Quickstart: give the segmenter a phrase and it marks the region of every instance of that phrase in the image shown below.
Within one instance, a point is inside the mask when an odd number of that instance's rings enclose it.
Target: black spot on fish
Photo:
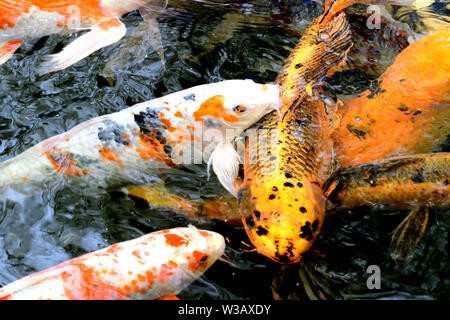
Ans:
[[[167,128],[161,122],[158,114],[160,110],[147,108],[145,111],[141,111],[139,114],[135,114],[134,117],[135,122],[143,133],[151,133],[151,131],[155,129],[159,131],[160,128]]]
[[[106,127],[100,127],[98,131],[98,136],[99,140],[107,142],[110,141],[114,141],[119,144],[125,145],[126,146],[130,144],[130,141],[127,135],[124,135],[125,130],[124,126],[120,125],[117,123],[111,120],[107,120],[103,122],[105,126]]]
[[[288,178],[292,178],[292,175],[289,173],[285,173],[285,177]]]
[[[271,200],[275,198],[276,196],[272,194],[270,195],[269,196],[269,200]]]
[[[259,219],[261,214],[258,210],[255,210],[253,211],[256,218]]]
[[[415,116],[420,114],[421,113],[423,112],[421,111],[416,111],[412,114]]]
[[[286,253],[280,254],[277,250],[275,254],[275,255],[277,258],[281,263],[285,263],[289,262],[289,258]]]
[[[258,226],[256,233],[257,235],[261,236],[266,235],[268,234],[268,230],[261,226]]]
[[[254,226],[254,222],[253,219],[249,218],[251,217],[246,217],[248,218],[245,218],[245,222],[247,226],[251,228],[252,227]]]
[[[424,178],[422,174],[420,172],[416,172],[418,173],[412,177],[411,180],[412,182],[417,183],[422,183],[424,182]]]
[[[184,98],[186,101],[190,100],[195,101],[195,94],[189,94],[185,96],[184,97]]]
[[[302,206],[302,207],[299,208],[300,212],[302,213],[306,213],[307,211],[307,209],[306,208]]]
[[[407,106],[403,104],[401,105],[397,108],[397,109],[401,111],[408,111],[408,106]]]
[[[301,230],[299,234],[300,237],[308,241],[312,240],[312,233],[311,226],[310,222],[306,222],[304,226],[301,227]]]
[[[169,145],[164,145],[163,149],[166,154],[169,155],[172,153],[172,147]]]
[[[318,219],[315,219],[312,225],[312,228],[313,232],[316,232],[318,228],[319,224],[319,223]]]
[[[272,190],[276,192],[277,190],[278,192],[278,189],[275,185],[274,187],[273,185]]]
[[[292,183],[286,182],[285,181],[284,186],[287,187],[293,188],[294,186]]]
[[[363,128],[359,128],[352,124],[347,124],[347,126],[346,126],[349,131],[350,132],[356,136],[360,139],[365,139],[368,132]]]
[[[299,63],[295,65],[295,68],[298,69],[302,67],[302,65],[303,64]]]
[[[300,182],[298,182],[297,185],[300,189],[301,188],[303,187],[303,184]]]
[[[371,93],[367,96],[370,99],[372,99],[375,95],[379,94],[381,90],[380,89],[380,82],[379,80],[375,80],[370,83],[369,89]]]

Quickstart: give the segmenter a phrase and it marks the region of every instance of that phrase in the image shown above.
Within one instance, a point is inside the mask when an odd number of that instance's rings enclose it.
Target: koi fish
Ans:
[[[373,82],[369,89],[360,94],[360,96],[346,101],[337,111],[341,120],[332,137],[335,144],[336,158],[344,168],[360,164],[373,162],[381,159],[405,155],[431,152],[439,148],[450,134],[450,72],[450,27],[433,32],[411,44],[398,55],[394,63],[385,71],[381,77]],[[435,67],[438,61],[440,67]]]
[[[372,163],[363,164],[345,169],[337,173],[335,179],[340,182],[330,195],[328,207],[334,210],[346,210],[367,205],[371,206],[378,205],[384,209],[399,210],[413,209],[419,206],[429,206],[444,209],[450,207],[450,185],[448,184],[450,176],[450,153],[439,153],[419,154],[392,158]]]
[[[115,244],[103,249],[80,256],[45,270],[32,274],[0,288],[0,300],[112,300],[135,299],[163,299],[174,296],[202,275],[224,252],[225,244],[224,238],[219,234],[211,231],[199,230],[193,227],[185,228],[180,227],[151,233],[135,239]]]
[[[287,60],[275,82],[281,87],[283,121],[279,121],[273,113],[266,116],[251,128],[266,129],[272,142],[258,142],[254,148],[247,141],[244,168],[244,179],[238,188],[238,202],[245,230],[256,251],[279,263],[290,264],[300,261],[302,254],[309,249],[320,231],[325,215],[325,197],[323,189],[335,166],[331,133],[338,122],[332,110],[328,111],[326,105],[319,99],[320,87],[324,78],[340,68],[352,44],[349,24],[343,11],[348,6],[356,2],[352,0],[326,1],[324,13],[312,22]],[[408,3],[411,1],[394,1],[398,3]],[[379,2],[374,0],[369,0],[369,4]]]
[[[129,184],[147,184],[158,181],[158,174],[179,168],[181,164],[191,164],[209,161],[220,180],[227,188],[229,178],[233,182],[237,175],[233,164],[227,159],[236,157],[229,149],[228,145],[246,128],[275,108],[279,100],[279,86],[258,84],[250,80],[229,80],[221,82],[197,86],[133,106],[124,110],[92,119],[78,125],[66,132],[48,139],[32,147],[15,157],[0,164],[0,188],[4,189],[37,186],[41,188],[43,183],[74,183],[86,188],[92,187],[105,188]]]
[[[409,214],[393,232],[390,249],[392,257],[396,259],[409,256],[414,248],[420,240],[426,229],[430,208],[450,209],[450,153],[432,153],[392,158],[375,163],[363,164],[342,170],[335,179],[339,182],[337,186],[328,198],[328,208],[335,211],[352,209],[363,206],[378,207],[388,210],[411,210]]]
[[[330,121],[324,105],[317,97],[317,88],[327,73],[342,60],[352,44],[349,26],[344,13],[328,16],[328,11],[314,20],[290,55],[275,82],[281,87],[283,105],[282,109],[283,121],[279,120],[275,114],[269,114],[251,128],[266,129],[269,142],[259,143],[253,148],[247,138],[244,168],[244,179],[238,190],[238,200],[241,216],[253,218],[243,220],[246,232],[258,252],[277,262],[285,264],[299,262],[302,253],[310,247],[322,223],[325,212],[325,200],[322,190],[322,186],[332,172],[333,156]]]
[[[14,53],[25,39],[34,38],[55,34],[67,34],[84,30],[90,30],[69,44],[59,53],[48,56],[38,69],[39,75],[64,69],[81,60],[96,51],[119,41],[126,34],[126,27],[119,18],[129,12],[140,8],[143,13],[146,7],[150,12],[165,7],[168,1],[162,0],[60,0],[53,1],[37,0],[25,1],[21,0],[0,0],[0,65],[6,62]]]

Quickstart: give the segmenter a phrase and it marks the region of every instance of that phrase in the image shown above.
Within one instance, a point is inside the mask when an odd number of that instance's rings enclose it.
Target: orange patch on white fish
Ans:
[[[225,97],[222,95],[216,95],[209,98],[201,104],[199,109],[194,112],[193,114],[195,121],[203,122],[204,119],[201,119],[205,116],[211,116],[217,118],[221,118],[226,121],[232,123],[238,122],[239,118],[234,115],[229,113],[224,107],[224,103]]]
[[[68,154],[63,154],[63,157],[54,155],[56,151],[53,147],[52,152],[53,153],[47,152],[44,153],[47,158],[52,164],[54,168],[57,172],[63,173],[70,177],[77,176],[79,177],[87,174],[87,171],[77,168],[77,161],[70,158]]]
[[[105,147],[98,146],[102,148],[99,151],[99,152],[102,157],[104,161],[112,161],[117,162],[120,167],[123,168],[124,166],[123,162],[119,160],[119,154],[116,153]]]

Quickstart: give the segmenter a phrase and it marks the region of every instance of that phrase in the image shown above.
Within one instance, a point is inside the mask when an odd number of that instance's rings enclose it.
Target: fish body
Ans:
[[[135,239],[115,244],[106,248],[80,256],[50,268],[27,276],[12,283],[0,288],[0,300],[111,300],[134,299],[159,299],[177,294],[184,288],[201,276],[224,252],[225,244],[224,238],[219,234],[209,231],[192,228],[175,228],[151,233]]]
[[[148,0],[58,0],[54,1],[38,0],[25,1],[21,0],[0,0],[0,64],[6,62],[18,48],[23,40],[30,38],[35,38],[55,34],[68,34],[84,30],[90,30],[65,47],[61,52],[51,56],[38,68],[38,72],[42,74],[63,69],[75,63],[101,48],[117,42],[126,34],[126,28],[119,18],[126,13],[149,5],[156,1]]]
[[[299,261],[302,255],[312,244],[322,224],[325,213],[325,199],[322,188],[333,169],[333,149],[330,137],[331,131],[330,120],[324,104],[317,97],[317,90],[326,74],[341,61],[352,44],[349,26],[344,13],[342,12],[332,17],[321,16],[313,21],[288,59],[276,82],[281,87],[282,97],[282,122],[274,112],[266,116],[251,128],[267,130],[267,135],[271,142],[257,144],[256,148],[247,143],[243,183],[239,186],[238,200],[242,217],[250,216],[254,219],[244,219],[244,225],[250,240],[255,246],[258,252],[280,263],[294,263]]]
[[[151,183],[159,173],[176,170],[178,165],[187,164],[200,164],[209,160],[213,150],[220,160],[227,157],[216,150],[220,146],[224,146],[238,136],[248,127],[274,108],[274,102],[278,101],[279,91],[277,85],[262,85],[249,80],[229,80],[222,82],[202,85],[174,93],[124,109],[118,112],[98,117],[82,123],[66,132],[48,139],[34,146],[15,157],[0,164],[0,189],[25,187],[34,185],[41,188],[43,183],[63,184],[68,183],[79,184],[85,188],[92,187],[107,188],[131,183],[136,184]]]
[[[324,190],[325,184],[335,168],[334,153],[331,134],[338,121],[334,114],[319,98],[323,79],[342,67],[352,43],[349,25],[345,14],[342,10],[359,1],[351,0],[325,1],[325,12],[311,23],[292,52],[278,76],[276,82],[281,88],[282,112],[282,121],[278,120],[275,113],[269,114],[251,128],[260,131],[264,129],[267,133],[267,141],[263,143],[259,141],[252,146],[247,139],[243,181],[238,188],[238,203],[246,232],[258,252],[279,263],[290,264],[300,261],[302,254],[309,249],[320,231],[325,215],[325,199]],[[370,0],[363,3],[377,3],[382,1]],[[411,0],[393,2],[405,4]]]
[[[426,230],[430,208],[444,210],[450,208],[450,153],[430,153],[392,158],[374,163],[364,164],[344,169],[336,179],[339,183],[328,199],[328,208],[334,211],[347,210],[365,206],[387,210],[410,210],[410,212],[392,233],[390,250],[392,259],[401,259],[411,257],[414,249]]]
[[[340,182],[328,199],[330,209],[346,210],[364,206],[378,206],[386,209],[401,210],[412,209],[422,206],[429,206],[447,210],[450,206],[450,153],[432,153],[392,158],[374,163],[364,164],[342,170],[336,179]]]
[[[340,124],[332,136],[335,144],[336,158],[344,168],[364,163],[368,163],[387,158],[411,154],[425,153],[433,151],[440,147],[445,141],[450,132],[450,64],[450,27],[433,32],[411,44],[398,55],[394,63],[385,71],[381,77],[373,82],[370,88],[362,93],[358,97],[345,101],[343,106],[338,110],[341,119]]]

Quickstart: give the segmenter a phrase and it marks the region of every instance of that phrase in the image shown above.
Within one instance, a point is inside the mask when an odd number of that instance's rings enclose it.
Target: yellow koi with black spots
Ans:
[[[334,169],[334,159],[331,135],[333,127],[330,123],[333,116],[328,115],[326,105],[318,98],[323,78],[339,68],[352,44],[348,21],[342,10],[357,1],[351,0],[326,1],[324,14],[315,19],[308,28],[286,62],[276,81],[281,88],[282,96],[282,122],[275,113],[269,114],[252,127],[261,135],[267,134],[267,139],[253,143],[247,138],[244,171],[244,179],[238,190],[238,203],[246,232],[258,252],[277,262],[285,264],[295,263],[300,260],[303,253],[309,249],[320,231],[325,215],[325,198],[323,190],[324,185]],[[369,0],[364,3],[374,3],[379,1]]]

